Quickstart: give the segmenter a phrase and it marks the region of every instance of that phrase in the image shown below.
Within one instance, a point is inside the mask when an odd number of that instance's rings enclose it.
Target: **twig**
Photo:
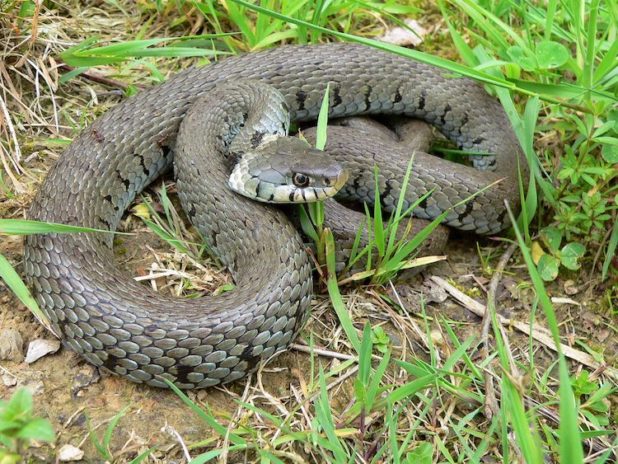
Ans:
[[[548,329],[542,327],[532,328],[529,324],[509,319],[497,314],[496,317],[500,324],[512,326],[523,333],[530,336],[540,343],[557,352],[557,348],[549,333]],[[563,344],[560,344],[561,350],[565,356],[587,366],[596,370],[600,370],[613,379],[618,380],[618,370],[596,361],[591,355]],[[432,276],[431,280],[435,283],[443,288],[462,305],[467,309],[480,317],[484,317],[486,310],[484,305],[469,297],[447,282],[443,279],[437,276]]]
[[[9,161],[5,160],[4,150],[0,151],[0,160],[6,172],[14,186],[17,192],[23,192],[24,190],[22,183],[17,180],[9,164],[10,160],[17,174],[23,171],[23,170],[20,164],[21,157],[21,153],[18,139],[17,138],[16,132],[12,123],[8,109],[1,95],[0,98],[0,108],[1,112],[0,117],[0,128],[3,122],[6,124],[13,146],[13,155],[8,153]]]
[[[224,438],[223,442],[221,446],[222,452],[220,456],[220,462],[227,462],[228,458],[229,449],[230,443],[230,436],[234,427],[238,424],[242,416],[242,411],[244,407],[242,403],[247,403],[252,381],[248,380],[245,385],[245,386],[241,400],[238,404],[238,407],[235,412],[228,425]],[[190,462],[189,460],[186,462]]]
[[[113,87],[121,88],[121,89],[125,90],[130,86],[125,82],[110,78],[98,73],[91,71],[84,71],[78,76],[90,81]],[[62,70],[70,72],[75,70],[75,68],[66,64],[62,63],[57,66]],[[148,87],[140,84],[136,84],[135,86],[141,89],[147,88]]]
[[[167,424],[160,430],[167,433],[171,435],[176,438],[176,439],[180,445],[184,455],[185,459],[189,462],[191,461],[191,457],[188,449],[182,438],[178,432],[170,425]]]
[[[85,406],[81,406],[83,407],[78,408],[65,422],[63,425],[64,428],[66,428],[72,423],[73,419],[85,409]]]
[[[311,353],[326,357],[338,359],[343,360],[352,360],[356,359],[356,356],[349,355],[342,353],[337,352],[308,346],[294,343],[290,345],[289,344],[289,348],[298,351],[311,354]]]
[[[410,323],[413,329],[415,334],[422,342],[425,348],[429,349],[431,345],[426,335],[411,317],[410,319]],[[410,314],[408,310],[405,306],[400,296],[391,280],[389,280],[389,284],[393,293],[394,294],[399,305],[405,312],[408,316]]]

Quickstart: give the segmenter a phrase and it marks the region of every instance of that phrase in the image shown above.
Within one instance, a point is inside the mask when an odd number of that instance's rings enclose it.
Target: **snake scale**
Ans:
[[[461,148],[494,154],[472,157],[476,169],[436,159],[416,160],[411,185],[410,200],[431,188],[434,194],[416,209],[415,214],[430,218],[497,179],[505,179],[468,203],[453,208],[446,221],[447,225],[484,234],[499,232],[509,224],[502,203],[505,198],[517,204],[517,166],[526,167],[517,140],[501,106],[473,81],[449,75],[443,70],[364,46],[349,44],[329,44],[310,46],[288,46],[229,58],[202,68],[192,68],[117,105],[84,130],[65,151],[46,178],[31,207],[29,219],[114,230],[128,205],[148,184],[172,166],[179,125],[196,99],[217,91],[214,85],[229,80],[249,79],[270,84],[284,96],[294,121],[315,120],[326,86],[330,84],[330,118],[362,114],[397,114],[415,117],[431,123]],[[23,268],[37,301],[66,345],[95,365],[140,383],[165,388],[164,377],[182,388],[202,388],[239,379],[255,368],[258,362],[285,348],[298,332],[307,316],[312,293],[312,268],[299,235],[282,212],[273,207],[257,203],[229,191],[226,184],[225,162],[210,161],[188,187],[199,202],[190,203],[207,218],[206,241],[229,269],[238,287],[233,292],[196,299],[173,299],[153,292],[114,266],[111,233],[48,234],[27,237]],[[366,178],[351,164],[352,174],[343,194],[372,199],[373,192],[372,165]],[[381,202],[392,206],[404,173],[390,171],[388,165],[381,165]],[[207,140],[213,134],[204,132],[196,140]],[[191,218],[197,211],[186,211]]]

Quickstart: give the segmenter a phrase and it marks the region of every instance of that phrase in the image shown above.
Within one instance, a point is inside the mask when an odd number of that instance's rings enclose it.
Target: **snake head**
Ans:
[[[343,186],[348,178],[348,173],[344,168],[325,153],[309,146],[306,142],[294,137],[274,137],[267,140],[255,150],[244,154],[235,166],[228,182],[231,189],[245,196],[258,201],[270,203],[303,203],[319,201],[334,196]]]

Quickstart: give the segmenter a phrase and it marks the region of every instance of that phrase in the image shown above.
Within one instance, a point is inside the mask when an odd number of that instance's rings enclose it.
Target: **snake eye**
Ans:
[[[310,178],[307,176],[303,174],[299,173],[295,173],[293,176],[293,182],[296,187],[300,187],[301,188],[306,187],[308,186],[310,182]]]

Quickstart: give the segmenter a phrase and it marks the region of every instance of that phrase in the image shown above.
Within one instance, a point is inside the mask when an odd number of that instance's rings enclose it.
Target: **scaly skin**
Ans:
[[[311,267],[298,236],[287,220],[272,208],[246,200],[225,189],[218,169],[201,174],[200,191],[206,201],[201,205],[216,222],[204,238],[230,268],[239,287],[231,293],[194,300],[168,298],[148,290],[115,267],[111,250],[112,234],[51,234],[32,236],[26,240],[25,272],[36,298],[66,344],[94,364],[138,382],[165,388],[164,377],[184,388],[198,388],[238,379],[253,369],[260,360],[286,347],[300,328],[306,316],[312,294]],[[253,79],[269,83],[283,94],[291,111],[291,120],[304,121],[316,118],[326,85],[330,82],[331,117],[361,114],[402,114],[422,119],[436,126],[462,148],[494,153],[496,157],[477,157],[474,166],[495,171],[481,173],[483,185],[503,176],[506,180],[474,200],[471,205],[458,208],[445,221],[450,226],[476,229],[480,233],[496,233],[508,225],[502,205],[504,197],[515,203],[517,162],[524,170],[526,164],[509,123],[500,105],[470,80],[453,78],[442,70],[359,45],[331,44],[317,46],[287,47],[226,59],[216,64],[183,72],[164,84],[128,99],[91,124],[68,148],[46,178],[31,208],[30,219],[114,230],[128,205],[144,187],[170,167],[179,124],[194,101],[224,79]],[[414,177],[426,187],[438,189],[423,211],[430,217],[469,195],[476,187],[465,184],[476,170],[452,164],[438,172],[416,161]],[[355,190],[363,197],[371,190],[359,177]],[[395,191],[397,178],[387,173],[385,187]]]

